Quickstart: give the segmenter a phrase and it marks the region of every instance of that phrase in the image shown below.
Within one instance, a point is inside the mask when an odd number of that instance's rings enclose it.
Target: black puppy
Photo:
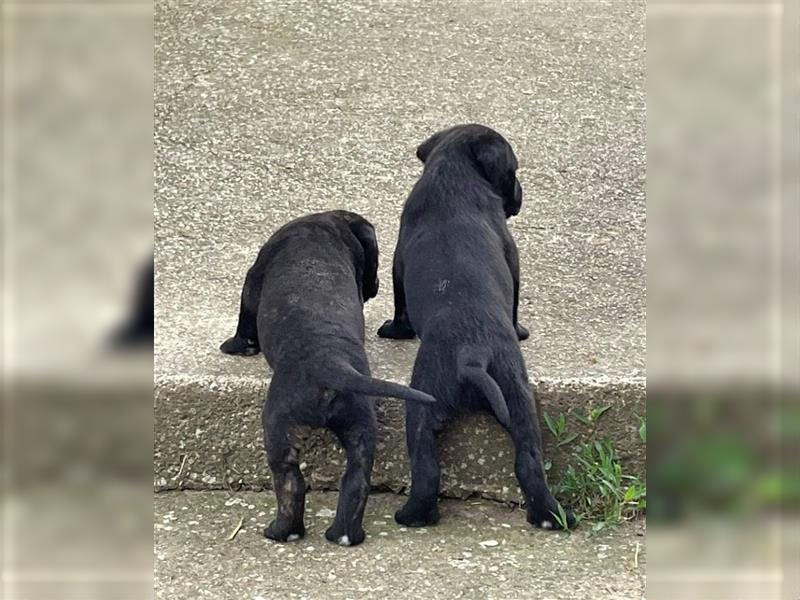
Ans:
[[[520,212],[523,191],[516,177],[518,162],[510,145],[501,135],[484,125],[460,125],[436,134],[419,146],[416,154],[425,166],[404,207],[393,266],[395,316],[378,330],[380,337],[409,339],[418,333],[421,343],[414,367],[411,386],[437,397],[437,405],[406,405],[406,436],[412,472],[412,489],[406,505],[394,515],[399,524],[422,527],[437,522],[440,472],[434,439],[458,410],[490,410],[511,436],[516,450],[515,471],[526,500],[528,522],[544,528],[557,527],[558,504],[547,487],[542,464],[541,435],[526,369],[517,339],[527,339],[528,333],[517,321],[519,286],[519,256],[505,219]],[[573,514],[567,511],[570,526],[575,522]]]
[[[266,537],[281,541],[299,539],[305,532],[303,517],[306,486],[299,464],[300,431],[306,427],[328,427],[336,434],[347,454],[347,466],[341,482],[337,512],[332,526],[325,533],[327,539],[343,545],[357,545],[364,540],[362,520],[369,490],[376,440],[376,414],[371,396],[389,396],[426,403],[435,402],[430,395],[400,385],[370,377],[370,370],[364,348],[363,302],[378,294],[378,248],[373,226],[359,215],[341,210],[304,216],[283,226],[265,243],[245,280],[236,335],[222,344],[222,353],[252,355],[262,350],[274,372],[262,413],[266,450],[278,503],[277,517],[264,531]]]

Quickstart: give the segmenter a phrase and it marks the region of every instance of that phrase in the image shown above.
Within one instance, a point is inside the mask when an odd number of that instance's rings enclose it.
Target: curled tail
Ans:
[[[359,372],[350,365],[337,365],[335,372],[330,373],[323,384],[336,391],[358,393],[370,396],[391,397],[425,403],[436,403],[436,398],[424,392],[402,385],[368,376]]]
[[[492,411],[499,422],[505,427],[510,427],[510,416],[506,402],[501,390],[497,383],[486,371],[489,358],[484,350],[474,347],[464,347],[459,350],[457,362],[457,376],[459,383],[469,383],[478,389],[488,401]]]

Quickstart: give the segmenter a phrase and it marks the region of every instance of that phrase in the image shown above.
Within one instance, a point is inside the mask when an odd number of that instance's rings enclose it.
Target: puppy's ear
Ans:
[[[521,209],[523,195],[521,185],[515,175],[514,178],[514,190],[512,198],[504,201],[504,210],[507,218],[518,215]]]
[[[376,296],[379,288],[378,270],[379,254],[378,246],[374,228],[371,223],[358,215],[353,218],[348,219],[348,224],[351,231],[360,243],[363,250],[364,258],[364,263],[362,275],[362,293],[364,302]]]
[[[448,130],[444,131],[441,131],[435,134],[419,145],[416,151],[416,155],[421,162],[425,163],[430,154],[435,147],[441,140],[443,136]]]
[[[504,211],[507,218],[518,214],[521,208],[522,200],[522,189],[516,177],[517,161],[508,143],[495,137],[477,139],[471,146],[473,155],[478,166],[485,178],[502,198]]]

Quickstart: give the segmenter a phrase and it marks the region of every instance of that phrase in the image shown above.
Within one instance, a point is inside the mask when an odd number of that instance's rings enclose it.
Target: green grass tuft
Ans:
[[[638,477],[624,473],[621,461],[612,443],[607,440],[591,440],[573,444],[579,436],[568,431],[567,418],[562,412],[556,419],[545,413],[544,418],[546,425],[555,438],[557,446],[574,445],[573,455],[559,482],[553,486],[555,494],[571,507],[579,520],[591,522],[591,532],[597,532],[643,514],[646,510],[647,502],[646,483]],[[596,431],[596,423],[609,408],[605,406],[591,409],[588,415],[572,414],[577,420],[591,427],[590,438]],[[556,521],[566,530],[566,515],[560,506],[559,515],[553,514]],[[646,421],[642,418],[638,432],[642,442],[646,444]]]

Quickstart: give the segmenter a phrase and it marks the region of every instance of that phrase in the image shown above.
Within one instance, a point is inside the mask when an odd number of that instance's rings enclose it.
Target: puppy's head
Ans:
[[[507,140],[499,133],[485,126],[474,124],[457,126],[436,133],[418,147],[416,154],[423,163],[427,163],[437,157],[449,155],[463,157],[472,163],[478,172],[492,187],[503,200],[503,208],[507,218],[519,214],[522,202],[522,188],[516,176],[518,162],[514,152]]]
[[[361,277],[362,296],[364,302],[376,296],[379,288],[378,266],[379,258],[378,245],[374,228],[371,223],[358,214],[345,211],[337,211],[347,224],[350,230],[360,245],[363,255],[363,265],[356,264],[357,270]]]

